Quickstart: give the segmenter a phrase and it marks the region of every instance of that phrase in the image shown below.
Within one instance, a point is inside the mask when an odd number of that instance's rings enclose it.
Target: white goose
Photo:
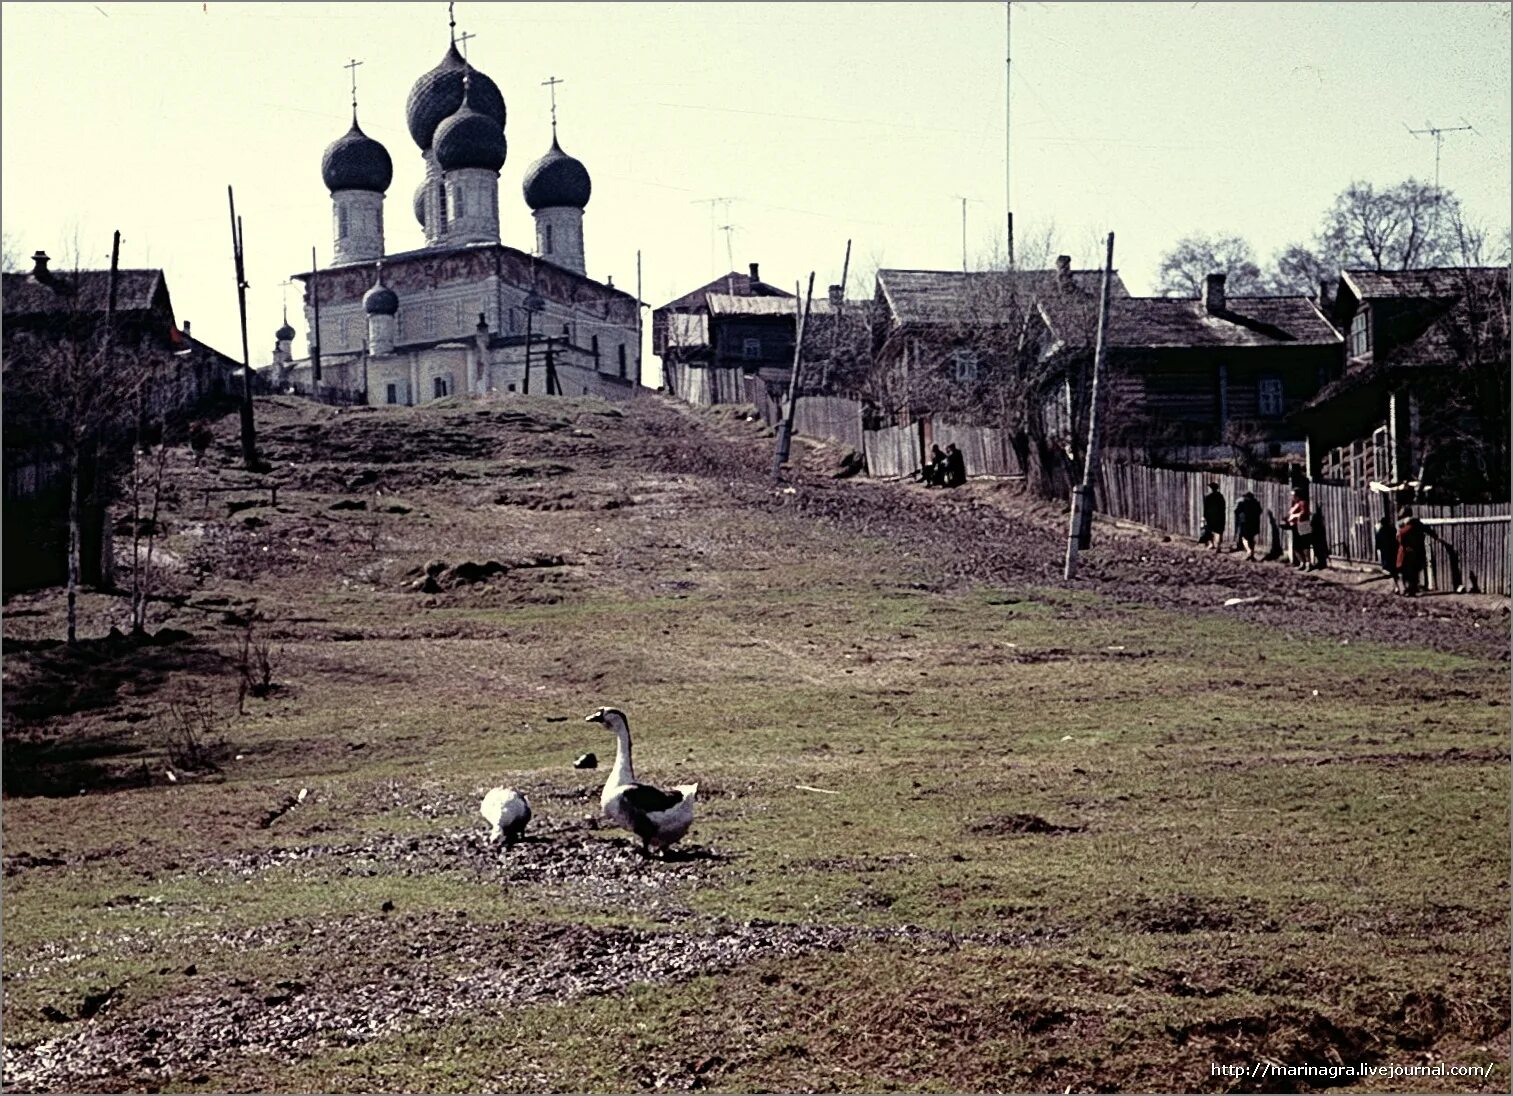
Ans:
[[[507,849],[521,837],[532,817],[532,812],[529,802],[524,795],[512,788],[495,787],[486,794],[481,804],[480,813],[491,825],[490,842],[497,842],[503,837]]]
[[[630,732],[625,714],[616,708],[600,708],[584,721],[601,723],[617,737],[617,749],[615,763],[601,795],[601,809],[605,817],[615,824],[631,831],[641,840],[643,852],[665,851],[687,833],[692,823],[697,784],[679,785],[668,791],[637,782],[632,764]]]

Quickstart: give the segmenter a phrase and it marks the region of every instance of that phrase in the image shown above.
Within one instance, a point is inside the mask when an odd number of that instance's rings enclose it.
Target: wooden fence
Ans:
[[[1264,509],[1259,549],[1271,556],[1285,551],[1284,524],[1292,491],[1288,485],[1228,475],[1149,467],[1136,464],[1105,462],[1096,491],[1099,512],[1142,524],[1179,536],[1197,538],[1202,523],[1202,500],[1208,484],[1218,482],[1227,502],[1226,544],[1234,541],[1233,507],[1245,490],[1252,491]],[[1415,512],[1433,532],[1426,575],[1429,589],[1452,591],[1459,589],[1502,595],[1509,595],[1510,505],[1496,504],[1479,506],[1415,506]],[[1372,565],[1379,562],[1374,540],[1378,523],[1393,504],[1389,496],[1333,484],[1311,484],[1310,501],[1316,516],[1322,520],[1331,557]]]

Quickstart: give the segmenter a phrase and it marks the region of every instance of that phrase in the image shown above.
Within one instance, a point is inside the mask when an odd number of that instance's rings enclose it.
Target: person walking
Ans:
[[[1299,490],[1294,489],[1291,496],[1291,506],[1286,520],[1292,534],[1293,564],[1300,570],[1310,570],[1312,527],[1310,507],[1306,498]]]
[[[1260,532],[1262,512],[1262,507],[1252,491],[1246,490],[1235,509],[1236,531],[1240,546],[1246,551],[1245,560],[1253,561],[1256,542]]]
[[[1402,507],[1398,513],[1399,523],[1397,531],[1397,567],[1400,577],[1404,596],[1416,596],[1419,592],[1422,573],[1426,563],[1427,529],[1412,512],[1409,507]]]
[[[1203,524],[1199,540],[1200,545],[1208,545],[1211,551],[1217,552],[1221,550],[1227,515],[1227,505],[1218,482],[1209,483],[1209,490],[1203,500]]]
[[[1383,570],[1391,579],[1394,593],[1401,593],[1401,587],[1397,563],[1398,551],[1397,531],[1390,513],[1384,513],[1375,534],[1375,542],[1380,564]]]

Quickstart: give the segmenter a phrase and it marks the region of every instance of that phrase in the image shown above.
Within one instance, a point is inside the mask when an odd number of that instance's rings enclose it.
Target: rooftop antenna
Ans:
[[[732,224],[719,225],[719,231],[724,232],[726,236],[727,252],[727,261],[730,272],[733,273],[733,261],[732,234],[739,226]],[[727,278],[727,288],[733,292],[733,287],[730,283],[732,279],[728,273]]]
[[[967,206],[969,202],[980,202],[981,200],[964,196],[954,195],[961,201],[962,207],[962,272],[967,272],[969,268],[968,261],[967,232]]]
[[[715,243],[715,235],[717,230],[715,208],[717,204],[724,203],[726,215],[728,215],[729,203],[735,199],[729,197],[714,197],[707,199],[692,200],[691,204],[707,204],[710,208],[710,256],[709,265],[712,274],[716,272]]]
[[[1435,190],[1439,192],[1440,180],[1440,168],[1441,152],[1445,134],[1465,131],[1476,132],[1474,127],[1462,117],[1463,126],[1454,127],[1438,127],[1427,121],[1424,129],[1416,130],[1410,128],[1404,123],[1409,132],[1416,137],[1425,134],[1432,135],[1435,143]]]
[[[542,82],[542,86],[548,86],[551,98],[551,120],[554,145],[557,139],[557,115],[555,99],[555,86],[565,81],[551,75],[547,80]]]
[[[351,77],[351,87],[353,118],[354,125],[357,121],[357,89],[356,68],[365,62],[353,58],[344,67],[350,71]]]

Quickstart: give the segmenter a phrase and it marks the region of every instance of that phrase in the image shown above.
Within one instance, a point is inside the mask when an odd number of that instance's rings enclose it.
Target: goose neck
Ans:
[[[634,783],[635,779],[632,762],[632,748],[628,728],[619,727],[614,729],[617,741],[616,756],[611,780],[616,786]]]

